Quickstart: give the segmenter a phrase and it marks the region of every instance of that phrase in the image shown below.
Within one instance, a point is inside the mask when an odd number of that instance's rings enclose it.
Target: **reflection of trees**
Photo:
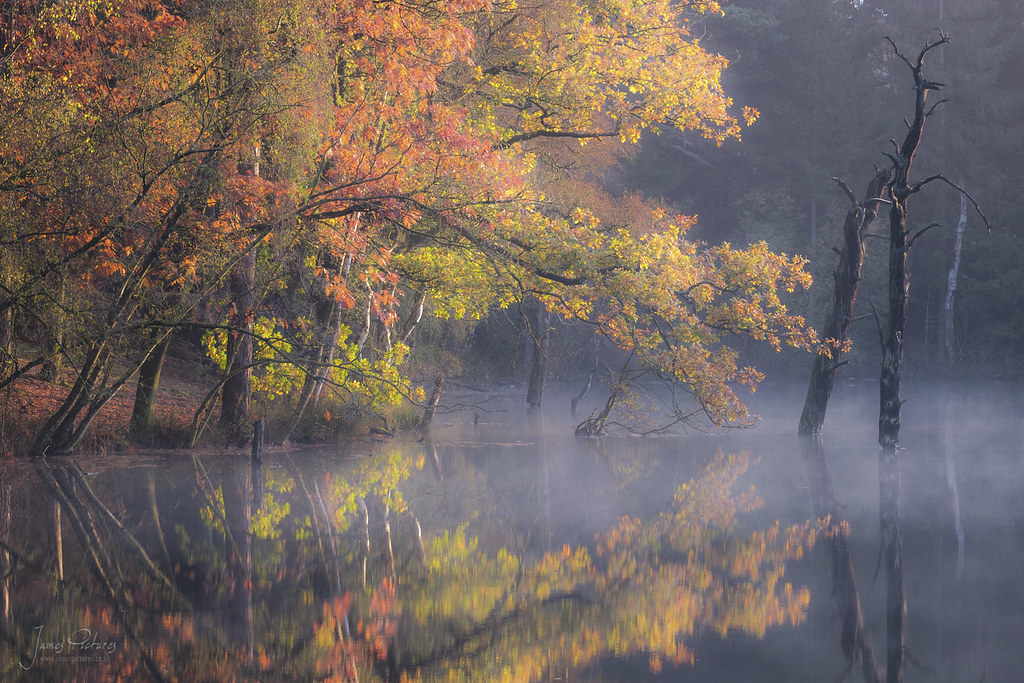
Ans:
[[[762,635],[770,626],[800,622],[810,596],[784,582],[785,562],[799,557],[814,537],[808,525],[782,530],[778,524],[741,538],[736,532],[737,518],[760,503],[752,491],[735,491],[737,478],[747,469],[746,456],[717,457],[700,475],[679,488],[668,507],[654,519],[624,518],[589,545],[547,549],[487,523],[473,521],[479,505],[500,507],[500,497],[480,498],[472,506],[452,508],[463,518],[450,526],[426,525],[428,552],[424,552],[419,518],[407,497],[413,483],[437,480],[423,459],[398,452],[337,466],[283,457],[281,467],[253,471],[247,458],[206,464],[195,458],[191,488],[177,483],[139,492],[142,506],[123,505],[115,493],[137,488],[121,481],[105,490],[74,465],[39,466],[38,477],[60,508],[64,526],[75,534],[64,541],[66,581],[54,597],[51,545],[31,541],[54,528],[50,514],[3,532],[15,605],[11,627],[4,627],[5,651],[29,658],[34,627],[43,623],[50,634],[92,626],[120,645],[109,663],[76,669],[37,668],[39,678],[99,678],[319,680],[531,680],[551,671],[585,667],[608,655],[648,654],[653,668],[694,660],[687,642],[700,631]],[[0,678],[23,672],[16,660],[4,655]],[[461,476],[449,467],[447,482]],[[158,565],[171,564],[170,576]]]
[[[752,491],[733,493],[734,483],[747,467],[746,456],[719,456],[696,478],[678,489],[669,509],[654,520],[623,518],[616,527],[599,536],[594,549],[566,545],[531,562],[504,549],[492,555],[479,550],[479,541],[462,527],[434,538],[427,575],[411,585],[403,606],[407,618],[395,639],[400,643],[399,667],[403,674],[421,673],[427,679],[526,681],[540,678],[546,671],[587,666],[605,655],[649,654],[652,668],[694,661],[686,641],[701,630],[725,635],[735,630],[760,637],[771,626],[801,622],[810,594],[782,581],[786,561],[798,558],[814,538],[808,525],[782,530],[777,524],[743,539],[734,535],[738,515],[760,504]]]
[[[874,653],[865,630],[849,546],[849,528],[842,516],[834,493],[823,446],[819,436],[805,436],[801,442],[816,514],[826,521],[825,534],[830,552],[832,567],[833,593],[841,622],[841,646],[849,667],[860,661],[864,679],[867,683],[879,683],[882,679]],[[886,580],[886,656],[885,679],[888,683],[899,683],[902,679],[905,650],[906,605],[900,520],[900,503],[901,487],[899,463],[896,448],[883,448],[879,454],[879,512],[881,543],[878,570],[884,567]]]
[[[840,646],[850,669],[859,660],[865,683],[880,683],[881,679],[875,654],[864,626],[860,599],[849,545],[850,529],[842,514],[833,487],[823,444],[820,435],[801,436],[801,444],[816,516],[825,522],[824,534],[830,557],[832,574],[832,593],[841,621]]]
[[[879,457],[879,474],[880,496],[879,511],[883,561],[886,574],[887,683],[899,683],[902,679],[905,644],[906,599],[905,595],[902,550],[902,537],[900,525],[900,498],[901,488],[899,462],[896,448],[882,448]]]
[[[37,464],[35,473],[57,506],[55,513],[43,516],[55,541],[53,545],[44,544],[41,553],[26,549],[19,553],[29,565],[45,562],[47,553],[54,552],[58,592],[38,610],[26,610],[13,629],[21,666],[34,664],[37,654],[30,645],[42,637],[44,625],[68,634],[84,628],[81,614],[68,605],[68,599],[82,585],[64,592],[64,548],[62,525],[65,519],[78,541],[80,552],[76,565],[85,567],[90,579],[85,597],[91,595],[103,599],[95,605],[95,597],[84,599],[84,613],[93,612],[92,619],[110,629],[135,655],[127,661],[122,651],[111,659],[111,667],[118,666],[129,675],[140,668],[151,678],[162,680],[166,677],[157,650],[146,639],[148,611],[154,604],[163,604],[179,611],[187,606],[173,582],[156,565],[143,547],[96,494],[80,468],[74,464]],[[49,511],[52,502],[47,501],[40,507]],[[30,632],[38,630],[36,639],[26,637]],[[5,662],[4,667],[14,669],[10,662]],[[31,626],[32,618],[41,626]],[[18,573],[19,584],[25,578]]]

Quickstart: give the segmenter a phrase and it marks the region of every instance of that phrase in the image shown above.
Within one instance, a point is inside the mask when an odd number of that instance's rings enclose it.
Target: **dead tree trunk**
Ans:
[[[961,261],[963,237],[967,219],[967,195],[960,194],[960,212],[955,237],[952,262],[947,279],[947,288],[944,306],[944,343],[948,363],[952,366],[955,360],[954,319],[954,307],[955,293],[957,289],[959,269]]]
[[[923,74],[924,60],[928,51],[949,41],[941,31],[939,41],[926,43],[914,62],[906,57],[891,39],[887,37],[897,57],[910,67],[914,79],[915,101],[915,114],[902,144],[898,145],[893,141],[895,151],[887,155],[892,162],[893,177],[889,186],[892,201],[889,214],[889,231],[888,322],[883,338],[883,353],[880,382],[879,442],[883,449],[896,449],[899,438],[901,401],[899,395],[903,355],[903,343],[906,325],[909,288],[908,254],[913,242],[934,225],[930,225],[911,235],[908,226],[908,200],[929,182],[943,177],[933,176],[911,183],[909,177],[914,158],[920,144],[926,121],[943,100],[928,108],[927,99],[929,91],[941,89],[942,84],[926,79]]]
[[[843,228],[843,245],[839,253],[839,262],[833,274],[834,284],[824,326],[820,332],[825,340],[835,340],[836,346],[830,356],[822,354],[816,355],[797,432],[803,435],[819,434],[823,425],[836,374],[842,362],[840,345],[848,340],[865,254],[865,240],[892,175],[890,168],[878,171],[869,183],[863,202],[858,202],[850,189],[838,180],[853,203],[846,216]]]

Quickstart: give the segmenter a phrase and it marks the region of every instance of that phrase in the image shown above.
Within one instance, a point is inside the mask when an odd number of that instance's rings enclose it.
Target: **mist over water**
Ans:
[[[103,680],[119,665],[146,675],[259,677],[300,680],[337,673],[345,660],[359,668],[361,682],[399,675],[497,681],[504,665],[522,680],[633,681],[839,681],[848,666],[833,569],[835,543],[823,532],[801,558],[765,530],[813,525],[828,502],[847,525],[849,559],[863,616],[863,633],[884,677],[886,634],[886,569],[879,569],[880,509],[877,384],[861,382],[837,385],[821,441],[823,459],[814,460],[795,433],[803,387],[765,385],[749,402],[763,420],[756,428],[649,438],[576,439],[567,400],[550,393],[542,411],[527,412],[514,392],[495,397],[482,408],[438,415],[424,439],[354,444],[344,449],[270,452],[257,469],[241,454],[172,455],[135,464],[82,459],[83,472],[5,464],[5,515],[0,534],[8,550],[2,674]],[[900,518],[907,611],[905,681],[1016,681],[1024,611],[1018,576],[1024,557],[1024,515],[1020,503],[1023,392],[994,384],[951,388],[907,383],[900,457]],[[40,660],[25,670],[35,639],[54,643],[83,628],[118,646],[108,662]],[[99,530],[89,546],[104,560],[110,582],[126,585],[132,600],[123,603],[103,590],[72,531],[88,516]],[[128,533],[181,593],[173,599],[138,567],[138,551],[124,544]],[[62,508],[64,581],[55,581],[53,507]],[[119,520],[122,532],[104,518],[86,488]],[[196,642],[183,631],[200,626],[208,642]],[[632,574],[618,576],[611,568],[628,559]],[[422,530],[424,559],[418,559],[414,529]],[[690,627],[679,613],[700,604]],[[658,633],[671,626],[678,629],[668,643]],[[230,666],[218,657],[226,650],[237,654]],[[846,680],[862,680],[859,662]]]

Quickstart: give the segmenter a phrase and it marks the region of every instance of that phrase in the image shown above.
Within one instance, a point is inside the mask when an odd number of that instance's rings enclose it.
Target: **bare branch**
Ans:
[[[935,111],[938,107],[944,103],[949,102],[949,99],[943,99],[936,102],[925,114],[926,118],[931,116]],[[940,83],[936,85],[941,85]]]
[[[916,64],[915,71],[919,70],[923,65],[923,61],[926,54],[931,50],[943,44],[951,42],[948,36],[943,30],[936,28],[939,38],[940,39],[933,43],[929,41],[924,46],[918,56]]]
[[[941,226],[941,223],[934,222],[923,228],[913,235],[907,242],[906,249],[909,250],[913,243],[920,237],[932,228]]]
[[[940,174],[937,174],[927,177],[917,182],[912,188],[915,192],[927,184],[934,181],[939,181],[945,183],[960,193],[969,200],[981,219],[982,219],[987,230],[991,232],[993,227],[983,212],[979,204],[973,196],[963,187]]]
[[[837,177],[833,176],[833,181],[839,185],[841,189],[842,188],[855,207],[858,203],[856,196],[848,185],[844,181]]]
[[[909,67],[913,70],[914,66],[910,61],[902,52],[890,36],[886,35],[884,38],[892,47],[895,55]]]

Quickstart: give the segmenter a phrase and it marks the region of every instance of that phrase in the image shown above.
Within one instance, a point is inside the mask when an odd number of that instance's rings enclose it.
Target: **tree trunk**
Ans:
[[[911,184],[909,174],[922,137],[926,120],[935,110],[936,105],[928,109],[926,105],[929,90],[940,90],[941,84],[926,80],[923,75],[924,59],[928,51],[949,41],[945,34],[940,34],[940,40],[934,43],[927,43],[913,63],[902,54],[890,39],[897,57],[911,68],[915,85],[915,114],[902,144],[889,157],[893,163],[893,178],[889,185],[892,202],[889,215],[889,230],[888,323],[884,336],[880,383],[879,442],[883,449],[896,449],[899,439],[901,402],[899,397],[909,289],[908,252],[914,241],[932,226],[924,228],[911,237],[907,225],[908,200],[928,182],[942,178],[935,175]]]
[[[901,400],[899,396],[903,355],[903,342],[906,325],[909,290],[909,274],[907,267],[909,245],[906,228],[906,195],[900,197],[894,187],[894,200],[890,215],[890,244],[888,290],[888,322],[883,342],[880,383],[879,442],[884,449],[895,449],[898,444],[901,419]]]
[[[40,379],[48,383],[56,383],[63,367],[62,349],[63,343],[62,333],[63,321],[62,316],[58,316],[57,326],[47,328],[45,347],[45,359],[39,374]]]
[[[93,345],[89,350],[71,390],[61,405],[50,417],[38,433],[31,450],[34,455],[39,456],[50,454],[66,454],[77,446],[94,416],[117,388],[112,389],[103,396],[89,396],[107,370],[110,359],[110,348],[104,341]],[[88,408],[87,416],[79,421],[79,416]]]
[[[952,264],[948,275],[946,296],[944,306],[944,341],[947,360],[951,367],[955,360],[954,347],[954,300],[958,282],[958,274],[961,260],[963,236],[967,219],[967,198],[965,194],[960,194],[960,213],[955,236]]]
[[[230,276],[230,290],[233,302],[229,319],[230,328],[227,341],[227,379],[223,388],[220,424],[227,430],[228,438],[232,443],[241,444],[248,440],[248,433],[245,428],[248,424],[251,411],[251,368],[253,360],[254,290],[255,272],[255,250],[250,250],[236,264]]]
[[[323,330],[322,338],[311,352],[311,358],[293,417],[280,441],[287,442],[300,423],[306,410],[311,403],[315,405],[329,374],[330,369],[339,342],[343,304],[336,298],[327,296],[325,292],[320,292],[322,298],[317,307],[318,328]],[[346,254],[340,270],[342,277],[347,276],[351,263],[351,256]]]
[[[9,306],[0,311],[0,379],[6,378],[6,374],[9,367],[17,365],[13,350],[14,326],[14,306]],[[10,264],[6,263],[0,266],[0,283],[5,291],[9,291],[12,283],[12,278],[9,272]]]
[[[134,440],[143,440],[151,443],[154,437],[156,397],[160,382],[162,368],[171,339],[171,333],[166,333],[149,352],[139,369],[135,398],[130,423],[130,434]]]
[[[571,416],[575,418],[577,413],[578,404],[582,400],[592,387],[593,381],[599,369],[600,352],[602,336],[595,334],[592,341],[593,351],[593,366],[588,376],[587,382],[581,391],[572,398],[570,404],[571,412]]]
[[[435,380],[434,387],[418,426],[422,429],[429,428],[435,413],[437,406],[442,395],[445,379],[443,374],[439,374]]]
[[[834,282],[832,296],[827,310],[826,321],[821,333],[824,339],[832,339],[841,344],[848,340],[865,254],[865,240],[878,209],[882,195],[893,174],[888,168],[877,172],[868,185],[864,201],[857,204],[851,192],[846,188],[854,204],[847,213],[843,228],[843,246],[839,253],[839,262],[833,274]],[[805,435],[818,434],[822,428],[837,371],[841,364],[841,352],[838,348],[832,351],[831,357],[821,354],[817,355],[814,361],[798,429],[799,433]]]

